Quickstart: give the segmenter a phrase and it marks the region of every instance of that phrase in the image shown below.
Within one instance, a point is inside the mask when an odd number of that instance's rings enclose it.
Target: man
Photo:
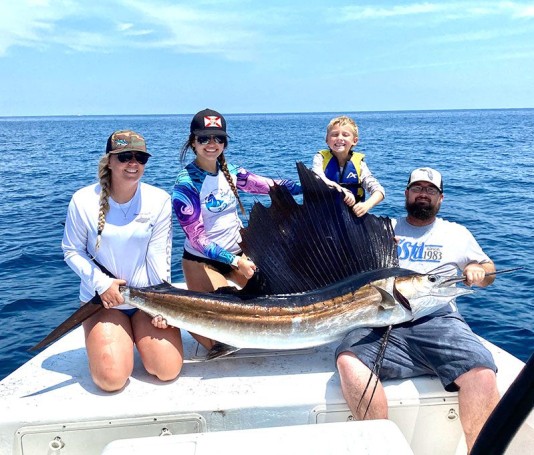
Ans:
[[[458,391],[460,417],[469,452],[483,425],[499,400],[499,395],[496,383],[496,367],[491,354],[480,342],[462,318],[453,302],[447,306],[417,320],[395,326],[391,331],[380,373],[380,379],[406,378],[427,374],[437,375],[447,391]],[[443,198],[442,174],[430,168],[418,168],[411,173],[405,193],[407,217],[393,221],[398,244],[400,266],[422,273],[428,272],[441,265],[455,263],[464,272],[466,285],[489,286],[494,280],[494,275],[486,275],[495,271],[495,265],[482,250],[470,232],[463,226],[437,217]],[[362,397],[378,353],[385,328],[359,328],[348,334],[336,351],[337,363],[343,394],[355,419],[378,419],[387,418],[387,400],[380,381],[367,411],[373,387],[369,387],[363,398]]]

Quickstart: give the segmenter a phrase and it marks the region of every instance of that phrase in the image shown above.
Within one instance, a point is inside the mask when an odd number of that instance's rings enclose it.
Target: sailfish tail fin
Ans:
[[[87,319],[98,312],[104,309],[101,302],[100,296],[97,295],[86,304],[82,306],[38,343],[29,349],[30,352],[44,348],[62,336],[66,334],[78,326]]]

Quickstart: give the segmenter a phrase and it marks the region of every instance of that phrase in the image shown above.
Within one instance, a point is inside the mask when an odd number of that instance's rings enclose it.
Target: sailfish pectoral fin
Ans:
[[[382,298],[380,305],[383,309],[391,309],[395,307],[396,303],[395,299],[389,292],[382,288],[374,285],[370,285],[379,292]]]
[[[222,343],[216,342],[206,355],[206,360],[211,360],[231,354],[239,350],[239,348]]]
[[[397,288],[395,284],[393,286],[393,295],[396,300],[406,309],[412,313],[412,309],[410,304],[408,300]]]

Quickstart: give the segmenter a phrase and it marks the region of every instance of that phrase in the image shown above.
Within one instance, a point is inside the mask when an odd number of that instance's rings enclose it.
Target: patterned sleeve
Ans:
[[[367,193],[371,195],[377,191],[379,191],[385,196],[386,195],[385,190],[379,182],[372,174],[370,170],[365,161],[361,161],[361,180],[362,186]]]
[[[172,202],[174,211],[181,226],[186,236],[194,248],[210,259],[222,262],[230,265],[234,259],[234,255],[221,247],[207,237],[202,216],[200,199],[199,194],[189,178],[183,176],[179,176],[173,190]]]
[[[254,174],[240,167],[237,173],[237,188],[246,192],[254,194],[268,194],[270,187],[274,185],[275,183],[279,185],[284,186],[289,190],[292,195],[297,195],[302,193],[302,189],[300,184],[292,180],[286,179],[271,179]]]

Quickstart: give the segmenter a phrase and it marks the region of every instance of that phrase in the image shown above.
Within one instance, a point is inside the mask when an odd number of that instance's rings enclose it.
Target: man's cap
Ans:
[[[223,136],[228,136],[226,132],[226,121],[222,115],[216,111],[206,108],[195,115],[192,120],[190,128],[190,132],[196,136],[216,135]]]
[[[413,170],[408,181],[407,188],[410,188],[414,183],[423,181],[431,183],[439,189],[442,194],[443,192],[443,182],[441,174],[437,171],[433,169],[428,167],[424,167]]]
[[[150,156],[152,156],[147,152],[145,139],[140,134],[130,130],[122,130],[113,132],[108,139],[106,147],[106,153],[115,154],[128,151],[136,151],[146,153]]]

